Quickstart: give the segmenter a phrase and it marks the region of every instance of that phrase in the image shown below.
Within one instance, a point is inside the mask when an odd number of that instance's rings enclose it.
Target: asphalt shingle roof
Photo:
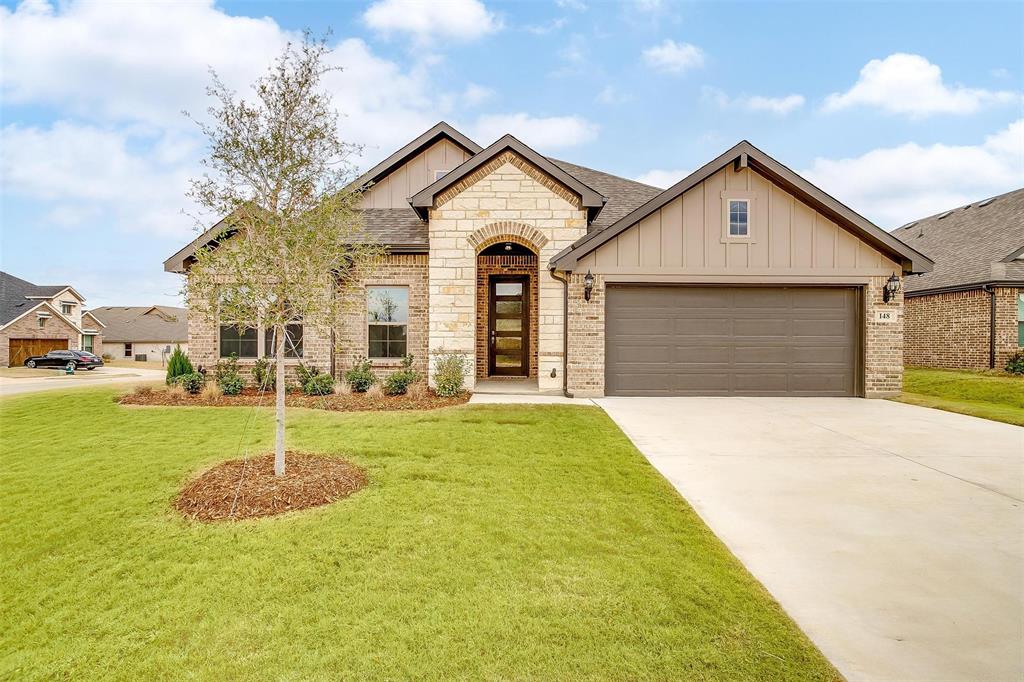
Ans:
[[[164,306],[108,306],[95,308],[87,311],[106,326],[102,329],[103,341],[119,342],[156,341],[178,342],[183,343],[187,341],[188,332],[187,319],[187,310],[183,308]]]
[[[915,221],[892,232],[900,240],[935,261],[934,271],[907,278],[904,290],[911,292],[994,281],[1024,281],[1024,261],[1004,262],[1007,257],[1024,247],[1024,187],[996,197],[984,207],[981,201]]]
[[[0,272],[0,325],[6,324],[36,306],[41,301],[26,298],[30,296],[52,297],[69,286],[67,285],[37,285],[4,272]]]
[[[585,184],[607,197],[608,201],[589,227],[588,232],[600,230],[610,225],[663,191],[663,190],[635,181],[549,157],[549,160]]]
[[[375,241],[380,244],[395,246],[422,246],[425,251],[428,244],[428,232],[427,223],[421,220],[411,207],[390,209],[364,209],[362,213],[364,232]]]

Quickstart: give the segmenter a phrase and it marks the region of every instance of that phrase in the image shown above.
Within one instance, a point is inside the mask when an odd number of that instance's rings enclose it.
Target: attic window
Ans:
[[[436,181],[440,179],[446,174],[450,171],[447,170],[434,170],[434,181]]]

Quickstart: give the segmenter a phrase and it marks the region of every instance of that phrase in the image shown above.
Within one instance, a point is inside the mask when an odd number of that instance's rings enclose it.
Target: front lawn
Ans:
[[[921,368],[906,368],[904,376],[904,393],[895,400],[913,404],[956,412],[1002,422],[1024,426],[1024,377],[991,373]]]
[[[250,408],[131,408],[115,405],[111,388],[0,399],[0,431],[3,443],[0,582],[3,586],[0,679],[363,679],[402,678],[799,680],[840,679],[834,669],[599,409],[555,406],[471,406],[425,412],[344,414],[292,409],[289,448],[347,457],[366,470],[370,485],[350,497],[325,507],[260,520],[211,524],[184,521],[171,504],[186,479],[236,453]],[[260,410],[243,442],[259,453],[272,444],[272,412]]]

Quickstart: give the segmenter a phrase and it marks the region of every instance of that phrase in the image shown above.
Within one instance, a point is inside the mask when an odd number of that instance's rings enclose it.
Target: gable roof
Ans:
[[[1015,260],[1024,250],[1024,188],[917,220],[893,231],[894,235],[926,254],[935,261],[934,269],[917,277],[908,278],[904,286],[907,293],[968,286],[1000,281],[1024,282],[1024,260]]]
[[[506,134],[493,143],[414,195],[410,200],[410,204],[421,218],[427,219],[429,208],[433,206],[435,197],[484,165],[505,151],[514,152],[580,196],[583,207],[588,210],[589,220],[592,220],[608,201],[606,197],[561,167],[526,145],[510,134]]]
[[[364,188],[386,176],[400,166],[441,139],[446,138],[467,152],[472,156],[480,152],[482,148],[469,138],[445,122],[441,121],[409,143],[373,167],[350,184],[348,188]]]
[[[80,301],[85,299],[69,285],[37,285],[4,272],[0,272],[0,325],[5,325],[37,306],[44,299],[49,299],[67,290],[73,291]]]
[[[816,209],[866,242],[900,262],[905,272],[925,272],[931,270],[933,264],[930,259],[872,223],[749,143],[743,140],[687,177],[623,216],[605,229],[589,233],[555,256],[549,265],[553,269],[573,270],[578,260],[664,206],[731,163],[737,168],[749,167]]]
[[[187,322],[187,309],[167,306],[104,306],[88,311],[97,321],[104,325],[103,341],[120,342],[153,341],[186,342],[188,337]]]
[[[603,229],[663,191],[662,189],[593,169],[549,157],[550,161],[607,197],[607,202],[599,214],[588,227],[588,232]]]

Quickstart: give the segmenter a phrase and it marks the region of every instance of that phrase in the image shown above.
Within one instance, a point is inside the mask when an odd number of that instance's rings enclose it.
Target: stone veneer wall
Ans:
[[[476,372],[476,257],[484,242],[500,240],[501,235],[513,233],[522,236],[538,255],[541,270],[538,274],[538,314],[536,318],[538,358],[536,362],[539,386],[542,391],[561,390],[563,366],[563,285],[546,271],[546,265],[554,255],[586,233],[586,214],[577,196],[515,153],[504,152],[438,196],[430,212],[429,343],[431,354],[442,349],[464,353],[472,362],[466,387],[473,388]]]
[[[979,288],[972,290],[906,297],[906,331],[904,361],[907,365],[961,369],[989,369],[991,308],[990,293]],[[1011,354],[1018,350],[1017,326],[1017,288],[996,288],[996,368],[1002,368]]]
[[[359,284],[348,294],[349,302],[336,329],[335,358],[336,376],[340,377],[359,360],[367,356],[368,350],[367,301],[366,286],[403,286],[409,288],[409,317],[407,329],[407,349],[414,357],[414,369],[426,377],[428,357],[428,254],[401,254],[387,256],[360,278]],[[401,366],[401,360],[372,360],[375,373],[381,378]]]
[[[10,359],[10,339],[67,339],[67,349],[74,350],[79,350],[79,333],[66,322],[53,313],[43,328],[38,327],[37,317],[35,313],[30,313],[0,332],[0,366],[7,367]]]
[[[520,255],[500,256],[479,256],[477,260],[477,293],[476,297],[477,315],[476,338],[476,377],[485,379],[488,375],[489,321],[489,283],[491,275],[529,275],[528,289],[529,293],[529,377],[533,378],[537,377],[537,330],[538,292],[537,281],[538,265],[536,256],[528,256]]]
[[[903,298],[900,293],[893,302],[883,303],[882,292],[887,276],[871,277],[864,289],[864,391],[867,398],[883,397],[901,392],[903,373]],[[583,274],[571,274],[569,290],[569,347],[567,392],[576,397],[598,397],[604,395],[605,325],[605,284],[602,276],[596,275],[590,302],[583,299]],[[896,319],[883,322],[875,320],[875,313],[882,310],[895,311]]]

